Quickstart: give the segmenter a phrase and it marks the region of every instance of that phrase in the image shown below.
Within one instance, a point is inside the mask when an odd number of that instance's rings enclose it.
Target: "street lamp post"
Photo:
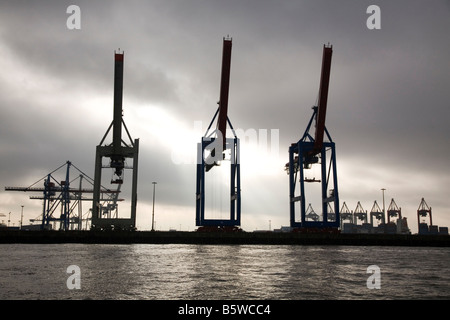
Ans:
[[[22,211],[21,209],[21,214],[20,227],[20,231],[22,229],[23,221],[23,211],[24,205],[21,205]]]
[[[157,183],[158,182],[152,182],[153,186],[154,186],[153,189],[153,203],[152,218],[152,227],[151,231],[155,231],[154,226],[154,213],[155,197],[155,187]]]
[[[385,198],[384,193],[386,189],[384,188],[380,189],[382,190],[383,200],[383,222],[385,225],[385,215],[386,217],[385,208]]]

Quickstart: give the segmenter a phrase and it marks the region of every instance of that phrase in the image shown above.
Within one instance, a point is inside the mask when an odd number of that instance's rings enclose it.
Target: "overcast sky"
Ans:
[[[423,197],[432,208],[434,225],[450,226],[449,122],[450,116],[449,64],[450,48],[450,2],[445,0],[417,1],[218,0],[183,0],[109,1],[1,1],[0,6],[0,134],[0,182],[0,213],[11,214],[11,219],[17,226],[23,204],[25,222],[42,214],[42,202],[29,199],[30,193],[5,192],[4,186],[28,186],[69,160],[89,176],[94,177],[95,149],[112,121],[114,50],[125,51],[123,112],[125,122],[132,137],[140,139],[138,195],[138,228],[143,231],[151,228],[152,181],[157,181],[155,215],[158,229],[195,230],[195,165],[196,147],[214,114],[219,96],[222,38],[228,35],[233,39],[229,109],[229,117],[234,127],[241,129],[242,228],[246,230],[265,229],[289,225],[288,177],[284,171],[289,145],[301,138],[317,100],[323,44],[333,44],[333,53],[326,125],[336,145],[340,199],[353,211],[359,201],[369,212],[375,200],[382,206],[381,188],[385,188],[386,208],[393,197],[413,232],[417,232],[417,209]],[[381,30],[369,30],[366,25],[368,5],[377,4],[381,10]],[[81,8],[81,29],[68,29],[66,8],[73,3]],[[221,207],[221,199],[213,199],[212,206]],[[258,132],[257,141],[244,136]],[[83,208],[86,212],[91,205],[89,201]]]

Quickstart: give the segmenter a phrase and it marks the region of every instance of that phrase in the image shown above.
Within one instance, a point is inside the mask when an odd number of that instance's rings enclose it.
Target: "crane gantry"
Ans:
[[[113,120],[98,146],[96,148],[94,187],[92,210],[92,228],[97,229],[110,229],[135,230],[136,224],[137,190],[139,144],[139,139],[132,139],[123,119],[123,112],[122,108],[123,92],[124,53],[115,53],[114,58],[115,63],[114,68],[114,93]],[[109,208],[104,208],[100,200],[100,191],[102,183],[102,168],[111,168],[113,171],[111,181],[111,185],[116,185],[119,192],[124,181],[124,169],[132,169],[131,202],[131,210],[129,218],[114,217],[103,215]],[[104,144],[105,140],[112,128],[112,142],[109,144]],[[129,140],[127,143],[122,137],[122,125],[126,131]],[[102,158],[109,158],[109,164],[103,164]],[[127,166],[126,159],[131,159],[132,164]]]
[[[328,228],[337,229],[340,223],[339,206],[339,201],[336,166],[336,160],[335,145],[325,125],[328,99],[329,84],[332,54],[333,50],[331,45],[324,45],[323,49],[322,66],[319,90],[319,94],[318,105],[313,107],[313,114],[301,139],[289,147],[289,161],[286,165],[285,168],[289,176],[289,186],[290,224],[292,228]],[[321,183],[321,200],[322,214],[321,219],[313,221],[308,220],[306,214],[306,200],[307,202],[305,183],[317,183]],[[320,179],[312,179],[305,177],[305,169],[311,169],[316,164],[320,164]],[[328,216],[329,210],[329,204],[333,204],[334,210],[333,219]],[[296,216],[296,204],[300,202],[300,222]],[[314,120],[315,122],[315,130],[314,134],[309,134]]]
[[[201,227],[199,230],[235,230],[240,226],[241,212],[240,178],[239,141],[228,117],[228,102],[231,64],[231,60],[232,38],[223,38],[223,47],[221,77],[220,94],[219,106],[205,134],[198,145],[197,150],[197,172],[196,195],[196,226]],[[205,179],[207,173],[224,160],[230,160],[230,192],[229,190],[230,212],[229,219],[209,219],[205,217]],[[229,125],[233,133],[233,138],[227,138],[226,134],[227,124]],[[216,117],[218,117],[217,125],[215,130],[210,131]],[[225,151],[230,150],[230,158],[226,159]]]
[[[83,217],[82,206],[82,201],[92,201],[94,198],[84,196],[84,194],[93,194],[94,189],[90,188],[84,188],[82,183],[87,182],[93,186],[94,180],[85,174],[71,162],[69,161],[62,165],[28,187],[5,187],[5,191],[12,191],[40,193],[42,195],[30,196],[30,199],[37,200],[43,200],[42,218],[33,219],[33,221],[41,221],[40,229],[43,230],[55,229],[54,223],[59,222],[59,229],[62,230],[76,229],[81,230]],[[120,190],[111,190],[101,186],[99,193],[99,202],[108,205],[104,208],[111,208],[111,204],[116,205],[117,201],[124,201],[118,198]],[[72,179],[70,174],[73,167],[80,173],[77,178]],[[64,174],[64,179],[59,179],[56,174],[65,166],[66,168]],[[78,181],[78,187],[73,187],[74,183]],[[43,186],[36,186],[40,184]]]

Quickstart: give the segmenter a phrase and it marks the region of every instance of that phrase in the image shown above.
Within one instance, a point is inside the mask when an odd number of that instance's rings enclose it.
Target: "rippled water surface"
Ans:
[[[0,299],[184,299],[239,299],[274,299],[278,300],[325,299],[450,299],[450,248],[380,247],[337,246],[269,246],[247,245],[162,245],[135,244],[131,245],[67,244],[34,245],[24,244],[4,245],[0,246]],[[367,279],[372,275],[366,272],[371,264],[380,267],[381,289],[367,289]],[[68,289],[67,280],[71,275],[66,270],[71,265],[79,266],[81,289]]]

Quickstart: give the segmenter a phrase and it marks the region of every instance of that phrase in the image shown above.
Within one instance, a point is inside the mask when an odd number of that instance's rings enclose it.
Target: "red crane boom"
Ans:
[[[316,120],[315,143],[313,149],[313,154],[318,154],[322,150],[325,127],[325,123],[327,106],[328,95],[330,74],[332,53],[332,46],[330,45],[328,46],[324,45],[323,52],[322,67],[320,83],[319,94],[318,108],[317,113]]]
[[[223,143],[223,150],[227,149],[226,148],[226,139],[227,115],[228,108],[229,86],[230,80],[231,58],[232,40],[224,38],[223,43],[222,67],[221,74],[221,84],[220,91],[219,110],[218,121],[217,125],[218,129],[222,135]]]

